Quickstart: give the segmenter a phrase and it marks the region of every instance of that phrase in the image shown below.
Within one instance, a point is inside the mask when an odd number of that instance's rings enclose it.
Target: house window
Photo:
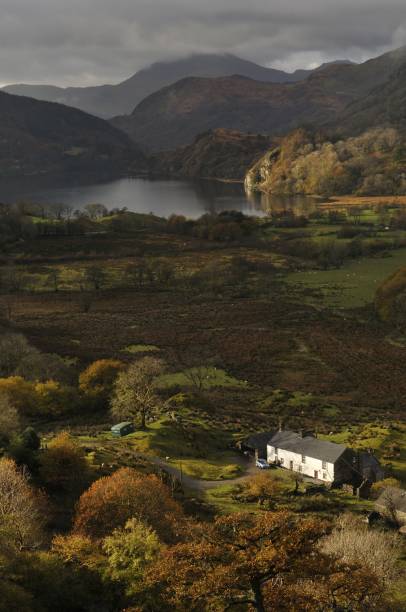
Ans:
[[[326,480],[327,478],[327,473],[323,471],[323,479]]]
[[[300,465],[299,463],[298,470],[301,474],[303,468],[302,467],[301,463]]]
[[[284,457],[280,458],[280,464],[283,465],[284,463],[284,458],[282,458]]]
[[[278,448],[275,448],[274,452],[275,456],[278,456]]]
[[[301,458],[302,465],[303,464],[307,463],[306,462],[306,456],[302,455]]]
[[[322,461],[322,469],[325,470],[327,469],[327,463],[326,461]]]

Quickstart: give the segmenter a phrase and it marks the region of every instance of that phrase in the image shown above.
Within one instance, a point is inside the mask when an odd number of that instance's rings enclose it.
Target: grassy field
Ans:
[[[294,287],[298,287],[302,290],[309,290],[312,294],[307,296],[308,303],[316,303],[321,306],[343,309],[358,308],[373,302],[377,288],[383,281],[387,277],[397,269],[406,265],[406,249],[400,249],[382,257],[365,257],[358,260],[349,260],[342,268],[329,270],[306,270],[287,275],[287,282]]]
[[[109,431],[103,431],[95,435],[79,435],[78,439],[83,446],[92,449],[94,462],[99,465],[106,460],[106,456],[115,457],[114,461],[130,460],[134,462],[140,454],[162,458],[188,476],[205,480],[220,480],[234,478],[242,473],[237,454],[229,449],[233,440],[232,434],[217,429],[199,415],[183,409],[178,411],[174,417],[165,416],[151,423],[145,431],[138,431],[123,438],[114,438]]]

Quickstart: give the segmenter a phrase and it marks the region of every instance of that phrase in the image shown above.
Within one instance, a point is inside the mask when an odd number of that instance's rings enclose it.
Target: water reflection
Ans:
[[[308,214],[317,206],[311,199],[303,197],[278,197],[257,193],[246,194],[242,184],[210,181],[153,180],[140,178],[130,178],[101,181],[99,177],[82,177],[50,179],[46,177],[34,177],[16,181],[0,181],[0,202],[11,203],[21,201],[67,204],[78,210],[90,203],[100,203],[108,208],[125,207],[134,212],[147,213],[168,217],[172,214],[181,214],[194,219],[205,213],[214,213],[226,210],[237,210],[247,214],[263,216],[277,212],[292,211],[296,214]]]
[[[307,216],[317,210],[317,199],[299,195],[293,196],[282,196],[272,195],[261,192],[248,192],[246,196],[252,207],[253,213],[254,215],[254,211],[261,211],[264,215],[272,216],[272,214],[291,213],[297,216]]]

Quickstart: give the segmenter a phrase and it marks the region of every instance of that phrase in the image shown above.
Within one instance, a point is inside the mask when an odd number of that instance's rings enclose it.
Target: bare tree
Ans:
[[[96,203],[92,204],[87,204],[84,208],[85,213],[88,215],[90,219],[94,220],[107,216],[108,212],[108,210],[104,205]]]
[[[394,492],[389,488],[385,490],[383,496],[383,500],[385,509],[385,513],[387,517],[395,526],[400,527],[401,523],[397,510],[396,499]]]
[[[91,284],[95,291],[100,290],[105,281],[106,277],[105,273],[101,267],[95,266],[91,266],[85,270],[85,278],[88,283]]]
[[[31,346],[25,337],[20,334],[12,334],[8,333],[0,337],[0,376],[9,376],[15,373],[21,361],[28,356],[36,355],[39,353],[37,349]]]
[[[14,406],[6,393],[2,392],[0,395],[0,445],[3,440],[8,441],[12,435],[16,434],[20,429],[20,420],[18,412]]]
[[[59,270],[55,268],[49,268],[48,279],[49,283],[52,287],[54,292],[58,292],[59,288],[59,284],[60,276]]]
[[[361,565],[367,568],[382,581],[389,583],[396,579],[398,575],[398,569],[397,564],[401,549],[399,536],[395,533],[390,533],[370,528],[352,515],[346,514],[341,516],[331,534],[323,540],[321,549],[323,553],[351,565]]]
[[[146,429],[147,418],[163,409],[163,403],[156,391],[156,378],[165,371],[165,365],[163,361],[157,358],[151,357],[146,357],[136,362],[132,363],[125,371],[120,373],[115,384],[115,390],[111,404],[111,412],[114,418],[125,419],[140,420],[142,429]]]
[[[39,497],[30,486],[27,472],[18,468],[14,461],[2,458],[0,462],[0,538],[6,545],[18,550],[35,547],[41,543],[43,519],[43,514]]]

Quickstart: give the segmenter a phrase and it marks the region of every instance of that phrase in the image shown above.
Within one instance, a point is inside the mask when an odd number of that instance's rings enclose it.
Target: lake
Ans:
[[[294,210],[296,214],[307,214],[315,209],[315,203],[311,199],[303,197],[278,197],[261,194],[246,194],[242,184],[210,181],[155,180],[140,178],[124,178],[107,182],[59,179],[50,180],[49,178],[34,177],[15,181],[0,181],[0,201],[6,203],[22,201],[49,203],[64,203],[79,209],[90,203],[104,204],[108,209],[126,207],[130,211],[142,213],[153,213],[159,216],[168,217],[172,214],[180,214],[190,218],[196,218],[206,213],[214,213],[226,210],[237,210],[249,215],[263,216],[276,211]]]

